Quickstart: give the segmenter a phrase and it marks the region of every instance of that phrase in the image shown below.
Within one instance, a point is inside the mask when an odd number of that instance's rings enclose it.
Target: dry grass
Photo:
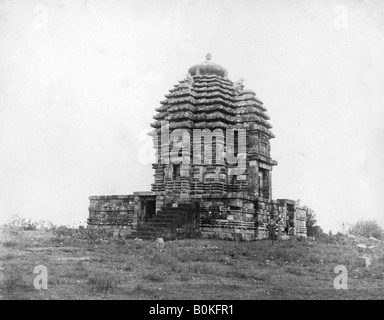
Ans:
[[[382,246],[377,250],[375,263],[368,271],[357,264],[357,251],[354,243],[347,242],[338,244],[301,241],[284,241],[272,246],[266,241],[243,243],[216,240],[192,239],[167,242],[163,252],[156,251],[154,242],[127,240],[114,240],[110,238],[100,241],[81,235],[80,239],[72,235],[59,242],[56,235],[48,231],[23,231],[16,236],[9,234],[2,238],[0,249],[0,259],[2,263],[0,271],[0,295],[10,299],[351,299],[382,298],[384,250]],[[339,264],[346,265],[349,275],[348,281],[349,289],[344,291],[336,291],[333,286],[333,281],[336,276],[332,271]],[[48,290],[35,290],[32,282],[36,276],[33,272],[35,265],[45,265],[48,270]]]
[[[88,277],[88,284],[90,284],[93,290],[100,293],[106,293],[115,292],[117,289],[118,284],[122,281],[121,280],[116,274],[112,272],[102,271],[93,271]]]
[[[2,246],[6,248],[12,248],[17,246],[17,242],[15,241],[6,241],[2,243]]]

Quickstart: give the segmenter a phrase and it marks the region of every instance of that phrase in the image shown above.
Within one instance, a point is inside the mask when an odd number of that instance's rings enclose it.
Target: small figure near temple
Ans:
[[[271,242],[274,247],[275,234],[276,232],[276,227],[275,223],[273,219],[271,219],[268,224],[267,227],[269,234],[269,236],[270,244]]]

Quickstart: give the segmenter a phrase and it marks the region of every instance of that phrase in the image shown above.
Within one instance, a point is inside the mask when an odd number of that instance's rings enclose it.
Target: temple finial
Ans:
[[[207,61],[211,60],[212,56],[210,53],[207,53],[206,58]]]

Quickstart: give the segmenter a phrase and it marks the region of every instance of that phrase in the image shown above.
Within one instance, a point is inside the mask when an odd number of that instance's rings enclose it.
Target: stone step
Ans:
[[[141,229],[143,227],[158,227],[167,228],[171,229],[173,225],[172,223],[158,222],[151,222],[153,221],[145,223],[138,227],[139,228]]]
[[[163,210],[172,209],[188,209],[192,210],[193,209],[197,209],[193,206],[189,205],[180,205],[176,207],[168,206],[163,207]]]
[[[158,214],[156,215],[151,217],[150,219],[160,218],[163,219],[175,219],[179,216],[176,214]]]
[[[164,219],[160,218],[152,218],[150,219],[146,222],[144,223],[162,223],[171,224],[175,223],[176,219],[172,219],[168,218]]]
[[[174,219],[179,217],[183,215],[182,214],[180,211],[179,213],[175,213],[169,214],[170,213],[162,214],[158,214],[150,218],[158,218],[156,217],[165,218],[170,218]]]
[[[179,214],[183,212],[190,212],[190,210],[184,210],[176,208],[173,210],[163,209],[163,210],[157,213],[158,214]]]
[[[163,207],[162,210],[164,212],[166,211],[171,212],[184,211],[188,211],[197,210],[193,208],[176,207],[175,208],[171,207]]]
[[[173,213],[182,212],[191,212],[196,211],[196,209],[186,208],[163,208],[161,212]]]
[[[169,212],[159,213],[153,217],[160,216],[165,216],[176,217],[187,214],[189,216],[193,215],[195,213],[191,212],[182,211],[179,211],[175,212],[171,212],[173,213]]]
[[[166,227],[149,226],[148,226],[144,227],[142,227],[138,228],[138,232],[144,231],[144,232],[148,231],[155,232],[171,232],[172,230],[170,228]]]

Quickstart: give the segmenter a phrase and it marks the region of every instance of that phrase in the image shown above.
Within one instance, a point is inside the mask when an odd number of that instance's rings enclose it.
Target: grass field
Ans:
[[[375,260],[371,268],[367,269],[358,265],[356,244],[346,239],[335,244],[292,240],[278,242],[274,247],[268,241],[248,242],[237,242],[199,239],[168,241],[163,251],[157,251],[154,242],[148,241],[114,239],[110,238],[105,240],[71,236],[62,238],[49,231],[22,231],[15,234],[2,232],[0,242],[0,299],[211,299],[366,299],[384,299],[384,250],[382,244],[377,247]],[[335,277],[334,268],[340,264],[348,268],[348,290],[336,290],[333,284]],[[33,269],[39,265],[46,266],[48,273],[48,289],[36,290],[33,284],[36,276]]]

